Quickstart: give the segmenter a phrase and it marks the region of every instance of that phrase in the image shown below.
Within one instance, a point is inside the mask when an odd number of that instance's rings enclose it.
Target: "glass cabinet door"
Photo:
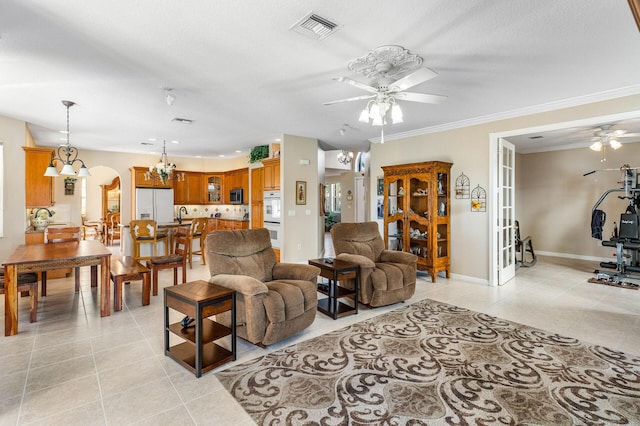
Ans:
[[[416,255],[420,258],[428,258],[430,253],[429,246],[429,220],[429,203],[431,194],[429,192],[429,184],[430,180],[428,175],[414,174],[409,179],[409,207],[408,211],[409,237],[408,235],[409,252]]]
[[[387,249],[401,251],[405,250],[403,241],[405,225],[405,214],[404,210],[405,190],[404,179],[399,176],[391,176],[384,179],[386,183],[385,190],[385,205],[386,213],[385,228]]]
[[[207,178],[207,201],[210,203],[222,203],[222,176],[211,176]]]
[[[449,174],[445,172],[437,172],[437,213],[438,217],[437,224],[437,230],[436,241],[437,245],[436,256],[439,258],[449,257],[448,251],[449,227],[449,199],[448,195],[449,187]]]

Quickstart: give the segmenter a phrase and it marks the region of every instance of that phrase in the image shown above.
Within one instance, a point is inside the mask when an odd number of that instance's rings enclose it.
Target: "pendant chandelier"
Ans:
[[[354,156],[353,152],[347,151],[342,149],[340,153],[338,153],[337,158],[338,162],[344,165],[345,165],[349,164],[352,160]]]
[[[56,152],[58,156],[54,156],[51,161],[44,174],[44,176],[55,177],[60,175],[71,176],[75,176],[76,172],[74,171],[73,164],[76,162],[80,162],[81,166],[77,174],[78,177],[87,177],[91,176],[90,172],[82,160],[78,158],[78,149],[70,145],[69,109],[76,103],[64,99],[61,103],[66,107],[67,111],[66,144],[59,146]],[[55,160],[63,164],[62,170],[58,172],[54,164]]]
[[[145,180],[152,180],[159,179],[163,185],[166,185],[168,180],[175,180],[180,181],[184,180],[184,173],[178,173],[174,174],[173,172],[176,167],[176,163],[169,163],[166,152],[166,141],[163,141],[163,151],[159,162],[155,165],[149,167],[149,171],[145,173]]]

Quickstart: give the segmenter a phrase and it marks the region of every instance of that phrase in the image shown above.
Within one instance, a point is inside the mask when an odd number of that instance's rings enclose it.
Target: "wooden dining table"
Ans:
[[[92,287],[97,287],[97,266],[100,265],[100,311],[101,317],[110,316],[110,263],[112,252],[99,241],[93,240],[82,240],[84,241],[46,244],[38,244],[20,245],[15,250],[3,263],[5,274],[5,336],[10,336],[18,333],[18,305],[17,274],[28,272],[39,272],[57,269],[62,269],[88,266],[92,266],[91,275]]]

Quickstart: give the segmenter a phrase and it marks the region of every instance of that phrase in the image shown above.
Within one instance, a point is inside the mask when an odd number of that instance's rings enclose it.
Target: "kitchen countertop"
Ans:
[[[72,227],[76,227],[80,226],[74,223],[52,222],[54,223],[50,223],[47,227],[57,228]],[[32,233],[44,233],[44,232],[46,228],[40,229],[35,229],[32,225],[25,230],[25,233],[31,234]]]

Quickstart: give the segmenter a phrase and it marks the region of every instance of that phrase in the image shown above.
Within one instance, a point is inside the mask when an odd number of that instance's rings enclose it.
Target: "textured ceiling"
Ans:
[[[4,0],[0,2],[0,115],[27,121],[39,145],[58,145],[66,120],[63,98],[77,102],[71,110],[71,144],[86,149],[133,152],[159,151],[162,140],[179,140],[181,144],[169,146],[172,155],[216,157],[273,141],[283,133],[318,138],[326,149],[367,149],[370,139],[378,138],[381,130],[356,121],[365,101],[323,106],[323,102],[366,94],[363,90],[332,80],[340,75],[369,83],[365,78],[348,70],[347,63],[381,45],[400,45],[424,58],[424,65],[440,74],[436,77],[410,90],[449,96],[441,105],[401,102],[406,122],[384,127],[387,136],[505,114],[531,107],[564,102],[582,102],[640,92],[640,35],[626,1],[578,0],[428,0],[379,1],[375,0],[269,0],[137,0]],[[311,10],[342,25],[325,40],[314,40],[290,30],[291,26]],[[177,99],[171,107],[165,101],[164,87],[171,87]],[[170,121],[176,117],[194,120],[190,125]],[[155,137],[155,146],[141,145]]]

